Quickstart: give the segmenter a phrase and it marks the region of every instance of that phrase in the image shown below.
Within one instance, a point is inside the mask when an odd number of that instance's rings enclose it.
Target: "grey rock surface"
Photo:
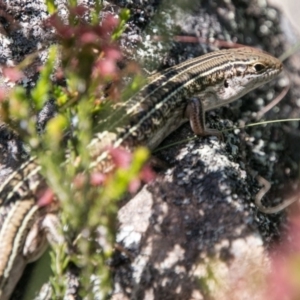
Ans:
[[[268,268],[268,252],[286,231],[282,230],[287,222],[284,214],[266,215],[259,212],[253,203],[256,194],[259,190],[259,186],[252,174],[254,170],[273,182],[273,190],[266,197],[265,205],[273,205],[287,183],[298,171],[299,136],[291,125],[283,126],[279,124],[272,127],[258,127],[226,132],[225,144],[220,144],[213,138],[197,139],[170,147],[155,155],[169,162],[170,168],[160,174],[156,180],[147,186],[120,210],[119,215],[120,225],[117,240],[132,256],[120,252],[116,262],[114,299],[262,299],[261,290],[252,288],[255,279],[263,277]],[[233,41],[262,48],[276,56],[282,53],[286,42],[280,26],[280,13],[274,8],[257,1],[218,2],[218,6],[208,1],[192,2],[189,9],[160,6],[156,16],[164,25],[163,30],[176,28],[176,35],[199,37],[199,43],[176,42],[174,37],[169,39],[168,53],[164,53],[163,43],[147,39],[138,53],[148,62],[154,58],[158,59],[157,52],[162,58],[161,63],[167,66],[214,49],[215,45],[203,42],[203,38],[212,42],[220,40]],[[283,75],[279,80],[250,93],[231,106],[231,110],[223,108],[210,114],[208,120],[219,128],[230,127],[236,122],[241,125],[254,122],[256,113],[288,83]],[[263,117],[269,119],[278,119],[299,115],[299,108],[293,104],[300,90],[295,83],[289,95],[273,110]],[[161,147],[167,146],[192,136],[188,124],[180,129],[165,141]],[[290,59],[287,66],[292,82],[296,83],[299,64],[293,64],[295,68],[290,68]],[[160,27],[154,22],[146,30],[145,36],[159,34]],[[145,47],[147,43],[152,46]]]

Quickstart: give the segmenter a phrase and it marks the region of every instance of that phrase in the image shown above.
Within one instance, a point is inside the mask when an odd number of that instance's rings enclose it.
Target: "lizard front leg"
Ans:
[[[203,136],[212,135],[216,136],[220,139],[222,139],[222,133],[216,129],[212,129],[206,128],[205,123],[205,112],[204,107],[200,98],[196,97],[192,97],[189,101],[184,113],[185,117],[189,119],[190,125],[193,131],[196,135]]]

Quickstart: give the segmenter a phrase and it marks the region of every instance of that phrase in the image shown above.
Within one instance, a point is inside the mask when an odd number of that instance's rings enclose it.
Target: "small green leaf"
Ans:
[[[56,59],[57,51],[57,46],[51,46],[49,50],[49,56],[48,60],[42,69],[40,73],[40,77],[37,83],[35,88],[31,91],[31,96],[37,110],[40,110],[43,106],[44,103],[48,100],[49,96],[48,94],[50,90],[51,86],[51,81],[50,76],[53,70],[54,64]]]
[[[49,121],[46,127],[46,133],[45,131],[46,140],[49,145],[50,148],[54,151],[58,150],[59,148],[60,143],[63,137],[64,131],[66,128],[68,124],[68,122],[67,118],[63,115],[59,114]]]
[[[143,147],[139,147],[134,151],[133,156],[133,160],[131,169],[132,168],[136,173],[135,175],[139,172],[141,168],[145,163],[149,157],[149,151],[147,148]]]
[[[57,8],[54,0],[46,0],[47,9],[49,14],[52,14],[56,12],[57,10]]]
[[[126,24],[128,20],[130,17],[130,13],[129,9],[122,9],[120,12],[119,16],[120,20],[119,24],[112,34],[112,38],[113,40],[117,40],[121,36],[124,31],[126,27]]]
[[[77,0],[69,0],[69,3],[71,7],[73,7],[77,6]]]

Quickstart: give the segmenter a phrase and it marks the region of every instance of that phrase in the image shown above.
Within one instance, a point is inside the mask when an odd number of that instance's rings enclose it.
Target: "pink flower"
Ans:
[[[97,30],[98,35],[104,39],[110,37],[114,30],[118,25],[119,23],[119,18],[112,14],[108,14],[103,18],[102,23],[102,24],[96,27],[96,32]]]
[[[95,69],[99,75],[103,76],[103,77],[107,76],[112,77],[117,73],[117,70],[116,65],[114,60],[110,59],[102,59],[95,63]]]
[[[78,16],[81,17],[83,17],[86,12],[88,12],[88,8],[86,6],[82,5],[79,5],[77,6],[71,10],[71,13],[73,13]]]
[[[119,61],[122,57],[122,54],[119,48],[113,46],[109,46],[107,47],[103,47],[103,53],[104,51],[105,58],[117,61],[118,59]]]
[[[8,78],[9,80],[13,82],[16,82],[24,77],[23,73],[16,68],[7,67],[3,69],[3,73],[4,77]]]
[[[271,271],[268,277],[268,281],[267,293],[268,299],[276,300],[287,299],[300,299],[300,229],[300,224],[299,215],[291,217],[290,224],[290,230],[286,235],[288,236],[287,240],[282,243],[279,247],[275,248],[271,257]]]
[[[155,172],[152,169],[149,164],[146,164],[142,169],[140,173],[140,176],[141,180],[142,180],[147,183],[153,180],[156,176]]]
[[[92,174],[91,175],[90,181],[91,185],[95,186],[99,186],[103,184],[106,178],[106,176],[102,173],[97,172]]]
[[[90,31],[91,32],[86,32],[81,35],[80,37],[80,41],[85,44],[88,43],[96,43],[99,38],[96,34]]]
[[[39,207],[42,207],[50,205],[53,201],[54,197],[54,195],[51,189],[50,188],[46,188],[48,189],[44,190],[38,198],[38,199],[37,203]]]
[[[141,182],[139,178],[134,178],[136,179],[131,180],[128,187],[128,191],[131,193],[136,193],[139,188],[141,184]]]
[[[0,102],[4,100],[6,97],[8,92],[7,88],[3,87],[1,87],[0,90]]]
[[[110,154],[112,158],[112,160],[116,167],[125,168],[123,169],[129,168],[132,158],[132,154],[124,149],[122,148],[111,148],[109,151]]]

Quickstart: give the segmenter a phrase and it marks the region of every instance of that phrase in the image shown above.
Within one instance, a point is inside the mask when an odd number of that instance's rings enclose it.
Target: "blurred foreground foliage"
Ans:
[[[88,146],[93,137],[95,129],[105,131],[111,124],[101,124],[101,120],[111,114],[114,104],[130,95],[139,87],[140,76],[133,76],[139,69],[131,63],[121,70],[118,65],[122,58],[122,54],[118,44],[118,40],[129,17],[129,10],[122,10],[118,17],[107,13],[100,20],[101,3],[97,2],[94,8],[87,10],[85,6],[70,5],[68,21],[62,20],[56,12],[55,2],[48,0],[47,5],[51,15],[44,24],[56,30],[58,43],[50,47],[47,63],[40,69],[38,81],[30,93],[21,86],[17,86],[7,99],[2,99],[1,111],[4,121],[16,130],[30,150],[30,155],[35,155],[42,167],[42,173],[46,180],[52,194],[57,196],[60,209],[59,213],[62,224],[62,231],[67,243],[54,246],[51,255],[53,275],[51,279],[53,299],[62,299],[67,285],[66,273],[70,261],[80,269],[81,296],[87,299],[104,299],[111,291],[111,276],[107,261],[110,257],[114,247],[118,201],[130,187],[138,182],[141,170],[148,157],[146,148],[138,148],[132,154],[116,149],[114,155],[120,160],[124,159],[130,163],[120,163],[110,175],[104,174],[90,170],[91,158]],[[54,101],[57,109],[53,118],[48,121],[42,133],[39,132],[38,115],[48,101]],[[12,81],[19,82],[22,78],[22,68],[30,63],[31,58],[17,67],[6,71]],[[133,77],[132,83],[124,88],[122,79],[127,76]]]

